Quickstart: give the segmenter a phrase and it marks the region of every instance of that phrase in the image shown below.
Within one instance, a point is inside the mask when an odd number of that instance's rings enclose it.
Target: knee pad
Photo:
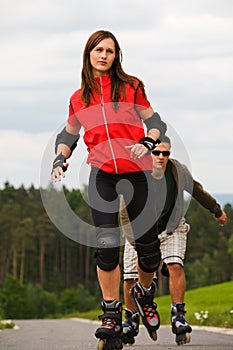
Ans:
[[[97,226],[96,235],[97,251],[96,255],[97,261],[97,266],[101,269],[105,271],[110,271],[114,270],[117,266],[119,262],[120,231],[118,227],[110,224],[102,225],[98,227]]]
[[[157,271],[158,267],[159,267],[161,258],[160,247],[160,242],[158,238],[156,241],[149,243],[145,244],[139,243],[136,242],[136,249],[138,256],[138,262],[139,266],[144,272],[151,273]]]

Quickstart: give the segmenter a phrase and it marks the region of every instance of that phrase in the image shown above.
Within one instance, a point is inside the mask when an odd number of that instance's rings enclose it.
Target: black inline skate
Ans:
[[[149,290],[145,288],[138,282],[133,286],[130,292],[130,294],[134,301],[136,305],[140,315],[142,317],[142,321],[146,328],[150,336],[153,340],[157,340],[157,331],[160,325],[160,319],[159,315],[157,311],[157,304],[153,301],[156,289],[156,283],[153,281]]]
[[[97,350],[122,350],[123,346],[121,338],[122,336],[122,304],[116,300],[111,301],[102,301],[101,306],[104,314],[98,317],[102,320],[102,325],[96,329],[95,335],[99,340]]]
[[[178,303],[176,304],[171,306],[171,315],[172,331],[176,336],[175,340],[177,344],[178,345],[182,345],[190,342],[191,337],[190,336],[191,331],[192,333],[192,329],[186,321],[185,318],[185,314],[186,312],[184,303]]]
[[[124,319],[125,318],[123,325],[123,328],[122,341],[124,345],[130,345],[134,344],[135,340],[134,337],[138,335],[139,331],[140,316],[138,312],[134,313],[131,311],[127,309],[125,309]]]

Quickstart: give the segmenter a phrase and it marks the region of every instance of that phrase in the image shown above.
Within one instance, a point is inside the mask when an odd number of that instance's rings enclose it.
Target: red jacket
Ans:
[[[91,98],[89,106],[85,107],[84,103],[81,99],[81,89],[78,90],[71,96],[68,123],[74,126],[80,124],[84,127],[84,141],[87,146],[89,154],[87,162],[92,166],[99,168],[108,173],[118,174],[152,169],[152,160],[150,156],[145,156],[137,160],[130,159],[130,150],[125,148],[126,145],[131,145],[138,141],[145,136],[142,121],[135,109],[136,104],[138,110],[147,108],[151,105],[145,96],[144,96],[140,87],[135,85],[137,93],[135,93],[135,89],[128,84],[125,84],[126,92],[126,97],[120,96],[118,109],[114,111],[114,106],[110,99],[111,87],[111,78],[107,75],[96,79],[100,85],[101,94],[94,93]]]

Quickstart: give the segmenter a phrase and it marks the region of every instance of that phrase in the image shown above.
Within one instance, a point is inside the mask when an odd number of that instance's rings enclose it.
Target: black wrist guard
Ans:
[[[64,144],[68,146],[70,148],[71,152],[70,156],[75,148],[76,148],[78,140],[79,140],[80,136],[78,133],[78,135],[74,135],[67,132],[65,127],[57,136],[55,143],[55,153],[57,153],[57,149],[59,144]]]
[[[144,145],[150,152],[154,150],[156,147],[161,141],[158,138],[156,141],[150,137],[145,137],[140,139],[139,143]]]
[[[54,169],[58,167],[61,167],[64,173],[67,169],[67,167],[66,167],[62,164],[66,162],[66,157],[61,153],[58,155],[57,155],[53,163],[52,171],[52,173]]]
[[[151,117],[145,120],[144,121],[145,124],[147,128],[147,131],[154,128],[159,130],[160,132],[160,139],[163,139],[167,130],[167,126],[161,119],[161,118],[157,112],[155,112]]]

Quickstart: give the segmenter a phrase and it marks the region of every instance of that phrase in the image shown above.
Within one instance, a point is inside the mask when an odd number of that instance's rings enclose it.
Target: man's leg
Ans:
[[[125,308],[133,312],[137,312],[137,309],[135,304],[133,300],[130,295],[130,291],[133,286],[134,286],[137,281],[138,280],[130,279],[126,279],[128,280],[124,280],[124,287],[123,285],[124,291],[124,298]]]
[[[131,345],[135,343],[135,336],[137,336],[139,329],[140,318],[136,305],[130,295],[130,289],[134,286],[138,279],[137,264],[136,265],[137,260],[137,256],[136,252],[134,248],[126,238],[124,250],[123,265],[124,275],[123,273],[124,283],[124,296],[125,308],[123,328],[122,343]],[[126,236],[126,231],[123,226],[123,231]]]
[[[186,286],[186,282],[185,275],[183,267],[179,264],[176,263],[172,264],[168,263],[167,266],[169,273],[169,287],[171,299],[172,303],[184,303],[184,298]]]
[[[150,336],[153,340],[157,340],[157,331],[160,325],[160,318],[157,309],[157,305],[154,301],[154,299],[157,287],[155,282],[153,281],[154,277],[154,272],[149,272],[144,271],[144,266],[146,270],[146,267],[150,265],[149,263],[151,256],[145,260],[144,257],[146,256],[139,256],[138,259],[139,260],[138,265],[139,282],[136,283],[134,287],[132,287],[130,294],[134,300],[140,315],[142,317],[142,321],[146,328]],[[144,261],[141,267],[140,263],[140,259]],[[158,259],[153,255],[155,257],[155,261]],[[152,264],[153,267],[153,261]]]
[[[176,336],[176,341],[178,345],[182,345],[186,343],[190,342],[190,334],[192,330],[188,324],[185,319],[185,313],[186,313],[184,301],[185,291],[186,286],[185,275],[183,267],[183,261],[185,256],[187,236],[189,226],[183,218],[180,223],[180,224],[174,232],[170,235],[164,232],[159,235],[160,239],[160,247],[163,261],[167,264],[167,268],[169,273],[169,288],[172,302],[171,307],[171,317],[172,331]]]

